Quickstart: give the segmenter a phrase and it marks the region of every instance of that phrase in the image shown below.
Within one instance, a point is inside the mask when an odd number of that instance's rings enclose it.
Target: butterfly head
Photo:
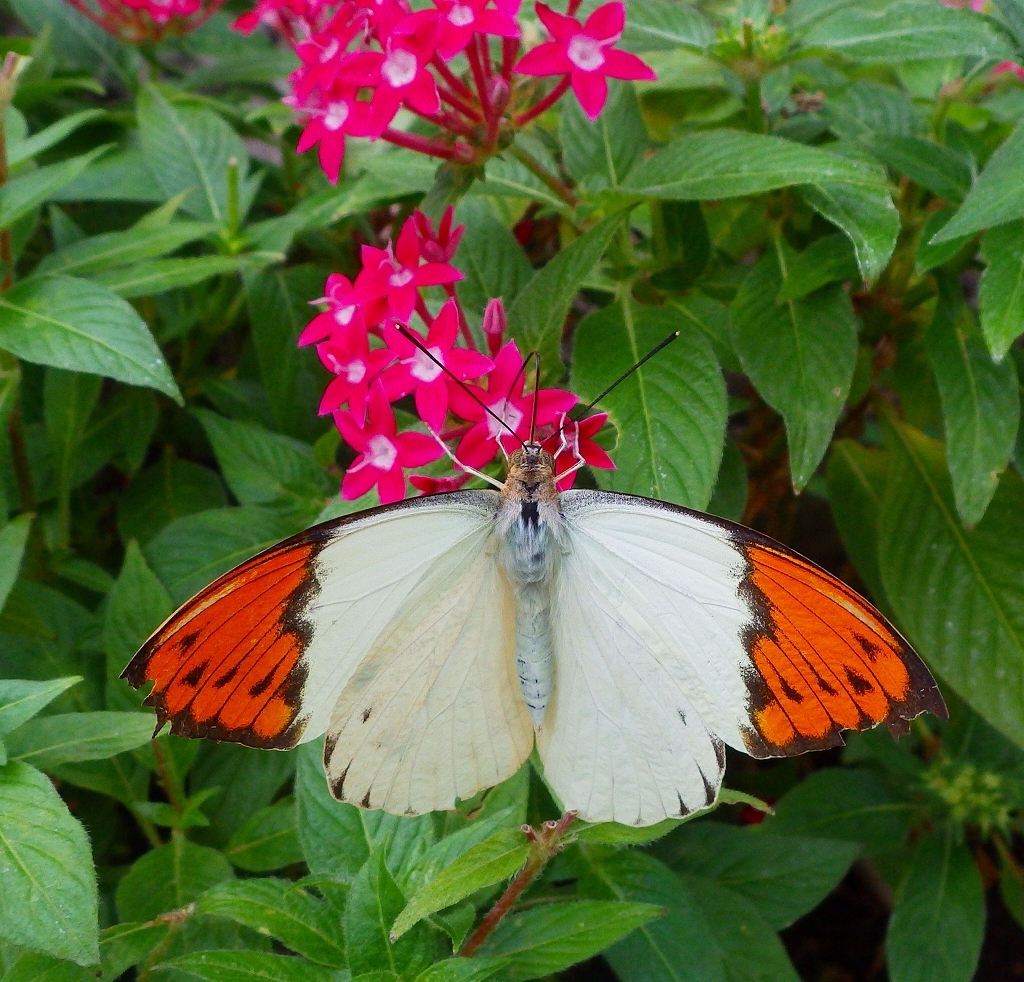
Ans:
[[[558,494],[555,482],[555,464],[554,457],[537,443],[528,442],[511,454],[508,460],[508,471],[504,487],[503,496],[506,500],[521,504],[552,503],[557,502]]]

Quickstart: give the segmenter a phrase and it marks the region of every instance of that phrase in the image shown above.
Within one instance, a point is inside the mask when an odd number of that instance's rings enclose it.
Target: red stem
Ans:
[[[410,106],[406,106],[410,111],[433,124],[454,134],[469,137],[473,137],[473,129],[449,112],[432,114],[420,112]]]
[[[490,45],[485,35],[475,35],[476,39],[479,43],[485,79],[490,79],[493,75],[493,67],[490,52]]]
[[[474,97],[472,90],[467,86],[452,72],[437,54],[432,59],[431,63],[451,89],[465,99],[472,100]]]
[[[490,102],[488,98],[486,82],[480,58],[476,35],[475,34],[466,51],[478,93],[478,100],[489,130],[491,126],[492,114]]]
[[[475,340],[462,307],[458,300],[455,288],[453,284],[446,284],[444,288],[446,293],[449,298],[455,300],[457,308],[459,319],[460,332],[466,347],[472,350],[478,350]]]
[[[419,315],[428,329],[432,326],[434,319],[430,313],[421,294],[417,294],[416,305],[416,311]]]
[[[517,116],[513,120],[514,125],[520,127],[536,118],[557,102],[570,87],[571,81],[570,77],[566,76],[552,90],[533,107]]]
[[[520,40],[515,38],[503,38],[502,47],[502,56],[501,73],[503,78],[507,81],[511,82],[511,78],[515,61],[520,48]]]
[[[567,7],[567,16],[573,17],[581,5],[582,0],[569,0]]]
[[[70,5],[80,13],[87,17],[91,21],[105,30],[107,29],[105,22],[82,0],[66,0]]]
[[[478,111],[471,105],[456,95],[443,85],[438,85],[437,88],[441,99],[452,106],[473,122],[481,122],[482,118]]]
[[[423,154],[448,160],[459,159],[457,154],[453,148],[444,145],[417,135],[394,129],[390,127],[381,135],[383,139],[395,145],[410,149]]]

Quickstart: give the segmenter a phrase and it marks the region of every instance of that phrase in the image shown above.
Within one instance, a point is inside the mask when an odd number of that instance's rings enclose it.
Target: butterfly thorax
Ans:
[[[499,556],[512,584],[516,599],[516,655],[520,686],[536,729],[542,724],[551,692],[552,676],[551,618],[550,614],[554,574],[562,547],[562,526],[553,457],[536,444],[528,444],[511,455],[497,517],[496,530],[500,543]]]

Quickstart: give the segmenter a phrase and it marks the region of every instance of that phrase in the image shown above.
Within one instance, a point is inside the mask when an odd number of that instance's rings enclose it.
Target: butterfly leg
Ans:
[[[481,479],[495,487],[499,490],[504,490],[504,484],[488,475],[461,462],[444,442],[437,433],[431,433],[437,441],[444,452],[452,461],[457,468]]]

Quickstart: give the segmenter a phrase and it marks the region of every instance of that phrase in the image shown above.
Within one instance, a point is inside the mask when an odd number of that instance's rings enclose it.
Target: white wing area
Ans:
[[[496,561],[489,530],[467,539],[435,561],[390,628],[380,636],[342,693],[332,716],[325,747],[328,781],[336,798],[398,814],[416,814],[453,807],[457,798],[467,798],[514,775],[533,747],[533,728],[518,685],[514,643],[515,610],[512,592]]]
[[[566,808],[577,810],[585,820],[647,825],[703,807],[717,794],[725,762],[721,740],[744,750],[742,727],[748,723],[748,693],[743,674],[752,665],[742,642],[753,616],[740,591],[746,561],[721,528],[695,514],[665,509],[647,500],[586,490],[562,494],[567,550],[562,559],[553,606],[555,667],[554,697],[537,739],[546,777]]]
[[[316,595],[304,606],[303,617],[309,637],[302,654],[306,675],[302,691],[303,743],[325,733],[338,698],[385,628],[407,608],[411,594],[435,576],[435,566],[453,553],[466,565],[482,550],[497,507],[497,493],[490,491],[477,491],[410,499],[340,525],[333,538],[318,552],[315,561]]]

